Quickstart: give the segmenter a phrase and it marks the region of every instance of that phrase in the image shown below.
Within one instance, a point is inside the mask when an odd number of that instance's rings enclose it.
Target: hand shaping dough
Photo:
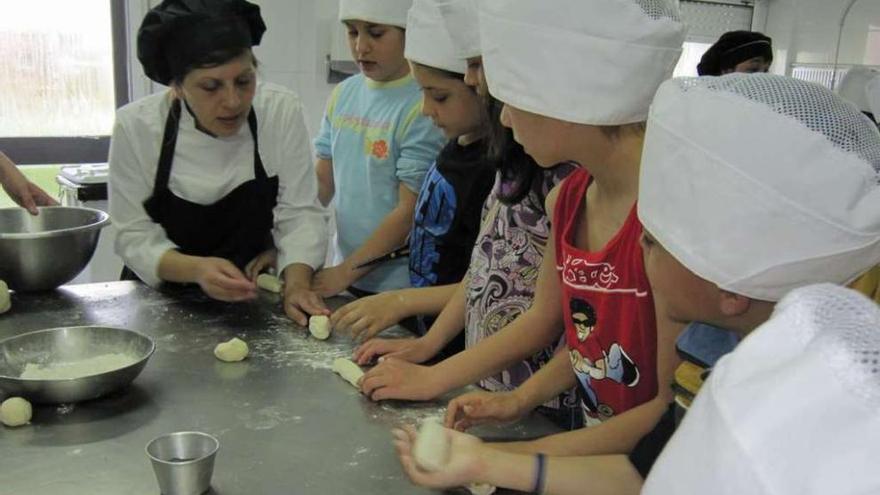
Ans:
[[[15,427],[28,424],[32,417],[32,405],[26,400],[19,397],[15,397],[5,400],[0,406],[0,422],[9,427]]]
[[[228,341],[218,344],[214,350],[214,354],[219,360],[227,362],[235,362],[243,360],[247,356],[249,351],[246,343],[238,338],[234,338]]]
[[[343,358],[336,358],[333,363],[332,369],[343,378],[355,387],[359,389],[359,385],[358,382],[364,373],[358,365],[349,359]]]
[[[11,302],[9,290],[7,285],[4,281],[0,280],[0,314],[3,314],[11,309]]]
[[[263,273],[258,275],[256,279],[256,283],[258,287],[269,292],[278,293],[282,292],[283,288],[283,284],[281,280],[277,277],[268,273]]]
[[[449,455],[449,438],[445,429],[440,423],[432,419],[428,419],[423,422],[419,429],[413,448],[413,456],[416,463],[419,467],[427,471],[438,471],[442,469],[448,461]]]
[[[331,332],[329,317],[322,315],[318,315],[309,317],[309,330],[312,336],[320,340],[326,340],[329,336]]]

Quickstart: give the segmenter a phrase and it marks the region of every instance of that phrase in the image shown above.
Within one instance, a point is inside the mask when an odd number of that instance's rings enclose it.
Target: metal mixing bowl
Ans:
[[[39,207],[39,215],[34,216],[21,208],[0,208],[0,280],[4,280],[11,289],[19,291],[37,291],[53,289],[71,280],[79,274],[93,256],[101,229],[110,224],[109,214],[88,207]]]
[[[21,396],[38,403],[72,403],[97,398],[124,387],[138,376],[155,350],[155,344],[150,338],[135,332],[119,328],[92,326],[47,329],[23,334],[0,341],[0,388],[9,396]],[[80,378],[57,380],[22,379],[20,376],[28,363],[43,365],[75,362],[108,354],[121,354],[131,355],[131,363],[118,369]]]

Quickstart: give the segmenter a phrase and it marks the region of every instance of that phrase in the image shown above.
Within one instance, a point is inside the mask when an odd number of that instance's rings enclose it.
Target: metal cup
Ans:
[[[199,495],[209,490],[216,454],[219,448],[219,441],[213,436],[199,432],[176,432],[158,437],[147,444],[146,452],[151,461],[162,495]]]

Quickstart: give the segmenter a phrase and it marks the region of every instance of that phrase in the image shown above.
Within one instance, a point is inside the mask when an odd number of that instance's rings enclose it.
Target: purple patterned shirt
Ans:
[[[501,204],[491,228],[481,231],[473,250],[467,277],[467,285],[465,319],[466,347],[469,348],[503,328],[529,309],[533,299],[539,270],[550,232],[550,221],[545,212],[544,200],[551,189],[575,169],[572,165],[565,164],[543,171],[543,181],[536,181],[528,195],[516,205]],[[556,346],[549,346],[529,358],[496,375],[480,381],[480,386],[491,391],[513,390],[551,359]],[[485,202],[482,215],[484,219],[497,199],[499,188],[503,186],[498,175],[492,192]]]

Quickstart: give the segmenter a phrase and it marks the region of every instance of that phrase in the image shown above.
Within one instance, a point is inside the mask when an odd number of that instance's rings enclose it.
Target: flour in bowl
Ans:
[[[27,363],[20,377],[24,379],[41,380],[61,380],[81,378],[116,370],[133,364],[138,360],[129,354],[115,353],[117,354],[106,354],[72,362],[52,363],[43,365],[34,363]]]

